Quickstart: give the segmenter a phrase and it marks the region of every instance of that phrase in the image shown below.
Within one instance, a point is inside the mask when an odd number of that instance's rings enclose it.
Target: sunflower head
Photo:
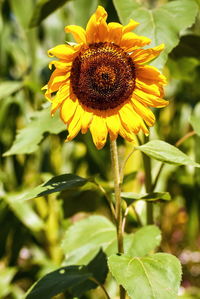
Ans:
[[[55,69],[52,74],[48,83],[44,88],[46,91],[45,96],[53,104],[51,109],[52,115],[59,108],[61,118],[67,125],[68,132],[67,141],[72,140],[80,131],[84,134],[90,129],[94,143],[99,150],[103,147],[109,134],[111,140],[115,140],[120,134],[125,140],[134,141],[134,134],[137,134],[141,129],[147,136],[148,132],[147,126],[152,126],[155,121],[154,115],[149,107],[164,107],[169,103],[162,99],[163,95],[163,87],[166,83],[166,79],[155,67],[146,65],[150,61],[157,57],[164,48],[163,44],[153,48],[141,49],[150,43],[150,39],[146,37],[137,35],[131,31],[139,24],[132,20],[126,26],[113,22],[106,24],[107,14],[103,7],[99,6],[88,22],[86,29],[75,25],[66,26],[65,31],[72,34],[77,44],[73,46],[66,44],[59,45],[49,50],[48,53],[50,57],[58,58],[49,63],[50,70],[54,64]]]

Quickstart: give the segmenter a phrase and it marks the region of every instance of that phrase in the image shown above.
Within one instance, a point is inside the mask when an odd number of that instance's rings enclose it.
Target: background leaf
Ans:
[[[127,291],[130,298],[135,299],[147,298],[150,299],[177,299],[178,288],[179,288],[181,277],[181,268],[180,263],[177,258],[169,254],[158,253],[153,255],[146,257],[141,258],[124,255],[121,256],[113,255],[109,258],[108,263],[110,270],[112,274],[119,284],[121,284]]]
[[[163,5],[160,5],[152,10],[148,9],[143,5],[138,3],[138,1],[134,0],[113,0],[114,4],[120,19],[123,24],[127,24],[131,18],[139,22],[141,24],[137,27],[136,31],[138,34],[148,36],[152,41],[151,46],[160,45],[158,44],[165,43],[165,49],[163,52],[152,64],[158,67],[158,68],[162,68],[166,61],[168,55],[174,47],[178,44],[179,40],[180,33],[185,29],[189,27],[194,23],[196,15],[198,11],[198,7],[195,0],[180,0],[172,1]]]
[[[39,144],[43,138],[44,134],[48,132],[48,133],[57,134],[66,129],[66,126],[62,123],[57,114],[53,117],[51,116],[49,108],[43,110],[35,112],[33,117],[29,124],[26,127],[19,131],[14,142],[12,146],[8,151],[4,153],[4,157],[5,156],[20,154],[28,154],[32,153],[38,149]]]
[[[178,165],[190,165],[196,167],[200,167],[200,164],[197,163],[193,161],[185,154],[177,148],[173,146],[166,142],[159,140],[153,140],[143,145],[135,147],[144,153],[148,156],[157,160],[160,161],[171,164]]]
[[[0,82],[0,100],[3,99],[4,99],[13,93],[17,91],[21,88],[23,87],[23,82],[17,81],[2,81],[4,82]]]
[[[11,209],[14,213],[20,220],[21,222],[31,230],[34,232],[37,232],[44,228],[44,224],[43,220],[39,217],[32,207],[30,202],[23,202],[25,201],[21,199],[19,195],[13,194],[8,194],[5,196],[5,200]]]
[[[57,1],[51,0],[39,0],[39,2],[37,3],[30,21],[30,27],[34,27],[39,25],[44,19],[60,7],[65,4],[68,0],[55,0]]]

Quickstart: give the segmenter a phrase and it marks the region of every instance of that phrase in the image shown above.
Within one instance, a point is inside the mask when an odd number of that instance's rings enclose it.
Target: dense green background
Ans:
[[[192,159],[200,163],[200,91],[200,31],[199,0],[152,1],[116,0],[111,1],[83,0],[66,1],[62,0],[0,0],[0,33],[0,149],[1,153],[0,184],[0,299],[21,299],[26,291],[37,279],[61,266],[64,259],[64,254],[68,253],[73,262],[77,262],[72,253],[77,245],[75,239],[70,239],[71,249],[64,245],[74,228],[73,224],[91,214],[111,216],[105,198],[92,181],[94,177],[108,190],[112,185],[112,174],[110,168],[109,145],[99,152],[93,145],[90,134],[80,135],[71,143],[64,143],[67,133],[57,114],[53,119],[50,117],[48,104],[44,98],[41,88],[48,80],[50,73],[47,66],[50,60],[46,54],[48,49],[65,41],[72,41],[71,36],[64,33],[64,26],[70,24],[85,26],[89,17],[95,10],[98,4],[103,5],[109,13],[108,21],[118,21],[125,24],[132,18],[141,23],[136,31],[151,38],[154,46],[164,42],[167,47],[163,55],[152,63],[163,70],[169,81],[166,91],[166,98],[170,100],[170,105],[166,108],[155,111],[157,121],[155,127],[151,129],[150,139],[161,139],[173,145],[189,132],[195,130],[194,135],[188,138],[180,145],[180,149]],[[162,240],[160,251],[173,254],[181,260],[183,268],[183,277],[180,298],[189,299],[200,299],[200,228],[199,224],[200,214],[200,170],[191,166],[191,161],[184,166],[165,164],[155,191],[161,192],[168,191],[173,199],[165,203],[155,203],[155,219],[162,231]],[[137,151],[129,161],[125,170],[124,191],[143,193],[144,174],[141,156]],[[58,188],[59,193],[44,194],[38,198],[32,198],[44,191],[41,187],[33,189],[51,178],[66,173],[73,173],[90,180],[68,177],[70,182],[66,185],[64,181]],[[133,208],[129,213],[127,231],[132,232],[140,226]],[[118,138],[120,157],[121,161],[131,150],[133,146]],[[82,298],[103,298],[99,289],[88,293]],[[107,284],[108,288],[115,299],[116,285],[109,277]],[[145,224],[145,210],[136,202],[141,223]],[[161,163],[153,160],[153,177],[157,172]],[[70,227],[67,238],[64,232]],[[97,253],[97,246],[92,254]]]

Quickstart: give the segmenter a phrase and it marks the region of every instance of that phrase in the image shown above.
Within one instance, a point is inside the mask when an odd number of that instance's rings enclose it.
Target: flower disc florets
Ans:
[[[129,55],[118,46],[112,43],[101,43],[90,44],[88,49],[81,51],[79,55],[73,61],[70,80],[71,80],[72,88],[74,93],[82,104],[90,108],[101,110],[106,110],[115,108],[124,103],[131,95],[134,89],[135,83],[135,71],[134,64]]]

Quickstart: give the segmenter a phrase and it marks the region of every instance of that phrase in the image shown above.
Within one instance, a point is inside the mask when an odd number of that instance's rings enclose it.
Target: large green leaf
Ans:
[[[141,258],[124,255],[120,256],[116,255],[112,255],[108,260],[109,267],[112,274],[119,284],[123,286],[127,291],[128,295],[133,299],[139,299],[143,298],[154,299],[177,299],[177,294],[180,283],[181,277],[181,268],[180,263],[176,257],[172,255],[163,253],[158,253],[153,255],[146,257]]]
[[[18,154],[29,154],[37,150],[38,148],[38,144],[42,141],[44,133],[48,133],[57,134],[64,130],[65,129],[65,125],[63,124],[59,118],[58,114],[51,118],[50,109],[48,108],[45,109],[40,111],[36,111],[33,116],[32,119],[28,125],[24,128],[19,131],[14,142],[12,146],[8,151],[4,153],[4,156],[6,156]]]
[[[140,1],[132,0],[113,0],[116,9],[120,19],[123,24],[127,24],[130,18],[134,19],[140,23],[136,30],[137,34],[144,35],[152,39],[152,46],[158,45],[164,42],[165,46],[165,51],[157,58],[153,64],[160,68],[162,68],[166,61],[168,55],[173,48],[178,44],[179,40],[180,33],[185,29],[192,25],[195,21],[195,17],[198,11],[198,7],[195,0],[179,0],[171,1],[152,10],[148,9],[143,5],[138,3]]]
[[[19,81],[2,81],[4,82],[0,82],[0,100],[3,99],[5,100],[8,96],[22,88],[23,84],[23,82]]]
[[[109,220],[104,217],[100,216],[92,216],[80,221],[71,226],[66,232],[63,242],[62,246],[64,253],[66,256],[66,265],[79,264],[86,264],[93,258],[100,248],[103,248],[107,255],[109,256],[112,254],[117,252],[117,243],[116,228]],[[137,256],[143,256],[149,254],[153,250],[160,244],[161,236],[160,231],[157,227],[152,225],[152,226],[143,227],[133,234],[126,234],[124,237],[124,244],[125,252],[129,254],[134,254]]]
[[[125,250],[128,255],[135,257],[142,257],[148,254],[152,253],[152,252],[156,247],[160,245],[161,239],[161,232],[157,226],[153,225],[147,225],[149,226],[145,226],[137,231],[135,234],[126,235],[126,242],[125,246],[126,248]]]
[[[159,140],[154,140],[140,146],[135,147],[150,157],[163,162],[176,165],[190,165],[196,167],[200,167],[200,164],[197,163],[193,161],[185,154],[177,148],[176,147],[171,145],[166,142]]]
[[[35,299],[42,298],[49,299],[58,294],[62,292],[67,291],[74,297],[79,297],[83,295],[87,291],[95,288],[99,285],[104,284],[107,274],[108,270],[106,258],[105,254],[101,250],[90,263],[86,266],[71,266],[63,267],[46,275],[42,279],[38,281],[35,285],[29,292],[26,297],[26,299]]]
[[[60,7],[70,0],[39,0],[33,12],[30,23],[30,27],[34,27],[39,25],[44,19]]]
[[[64,253],[66,256],[66,265],[79,264],[86,264],[94,257],[101,247],[105,250],[115,242],[116,242],[116,228],[109,220],[102,216],[91,216],[87,218],[76,223],[69,228],[66,232],[63,242],[62,246]]]
[[[21,195],[22,200],[26,200],[46,195],[64,190],[71,189],[71,188],[80,187],[84,185],[88,182],[88,180],[79,176],[72,174],[64,174],[62,175],[56,176],[52,178],[46,182],[36,187],[22,196]]]

